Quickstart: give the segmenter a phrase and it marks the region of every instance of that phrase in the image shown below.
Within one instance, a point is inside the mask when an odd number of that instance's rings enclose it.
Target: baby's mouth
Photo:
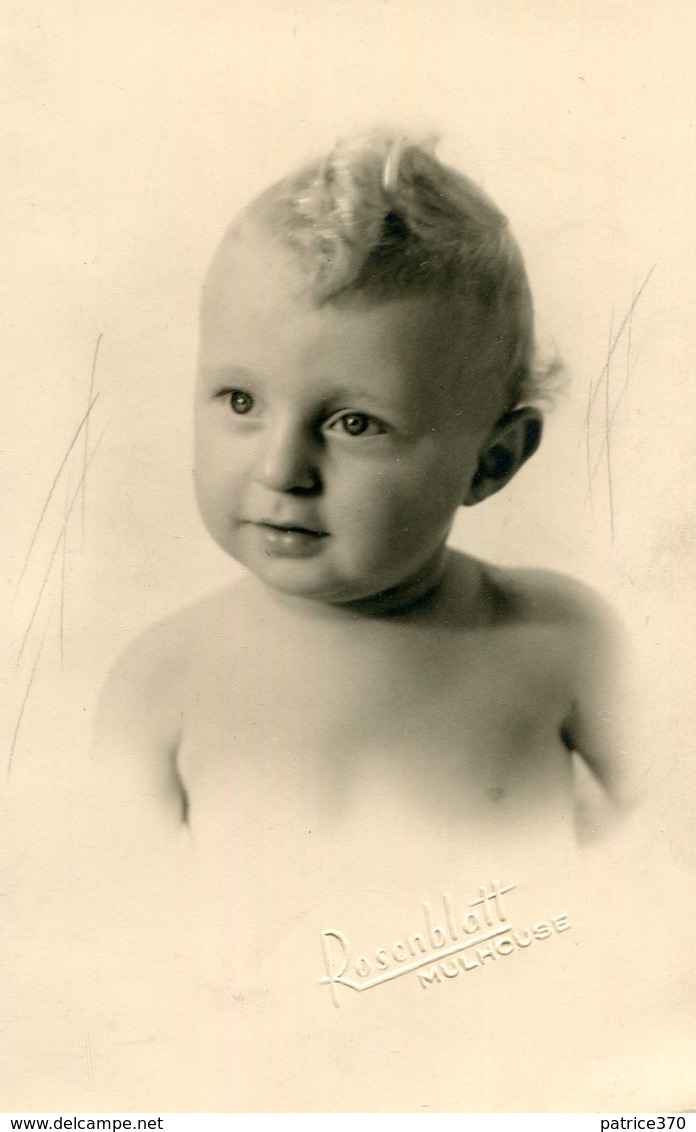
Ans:
[[[259,534],[261,546],[265,555],[270,558],[283,558],[294,559],[309,558],[318,553],[329,533],[295,524],[281,524],[274,522],[262,521],[255,524]]]
[[[318,538],[323,538],[328,536],[328,532],[313,529],[293,524],[281,524],[268,521],[262,521],[256,524],[263,529],[281,534],[294,534]]]

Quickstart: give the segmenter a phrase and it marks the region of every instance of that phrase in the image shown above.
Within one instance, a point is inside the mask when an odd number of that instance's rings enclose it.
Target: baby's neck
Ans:
[[[333,603],[286,594],[269,588],[252,575],[246,579],[249,591],[260,605],[308,622],[374,622],[379,620],[408,621],[449,620],[447,609],[453,598],[459,618],[478,601],[481,584],[481,568],[477,561],[452,551],[447,546],[416,577],[408,579],[392,588],[356,601]]]

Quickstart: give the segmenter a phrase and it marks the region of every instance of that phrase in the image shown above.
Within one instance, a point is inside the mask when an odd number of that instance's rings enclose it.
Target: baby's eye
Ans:
[[[353,412],[345,412],[338,416],[328,424],[329,429],[339,431],[353,437],[369,435],[377,435],[386,431],[385,426],[377,419],[366,414]]]
[[[254,400],[250,394],[241,390],[232,390],[227,393],[230,406],[235,413],[242,415],[247,413],[253,408]]]

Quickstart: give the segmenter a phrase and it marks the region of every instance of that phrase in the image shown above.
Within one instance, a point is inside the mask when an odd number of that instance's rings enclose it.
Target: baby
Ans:
[[[476,505],[505,486],[540,444],[543,375],[535,364],[532,303],[521,255],[500,212],[468,179],[440,163],[429,148],[387,135],[353,139],[264,192],[234,222],[218,248],[203,290],[196,406],[196,488],[203,521],[221,549],[247,569],[240,581],[146,631],[116,664],[106,684],[98,716],[97,771],[120,829],[119,888],[98,884],[114,905],[107,923],[131,923],[137,937],[118,949],[141,956],[146,905],[161,903],[166,869],[179,892],[180,874],[153,851],[174,843],[196,862],[196,955],[206,953],[204,987],[216,986],[220,1028],[204,1010],[206,1031],[220,1035],[219,1092],[206,1092],[206,1106],[221,1109],[329,1110],[359,1106],[476,1105],[475,1091],[452,1100],[452,1081],[460,1081],[466,1026],[453,1032],[449,997],[428,997],[428,1015],[441,1040],[429,1041],[419,981],[395,976],[421,960],[426,919],[433,949],[443,947],[454,902],[498,876],[517,919],[566,913],[566,894],[537,906],[528,886],[542,874],[520,858],[523,831],[538,838],[540,864],[558,860],[564,878],[576,820],[578,766],[608,815],[622,808],[627,785],[615,733],[621,698],[611,682],[616,639],[611,617],[585,587],[550,572],[494,567],[446,545],[457,508]],[[505,1011],[512,977],[532,970],[518,959],[493,980],[465,983],[469,1013]],[[373,988],[359,996],[339,985],[350,951],[352,978]],[[366,976],[386,969],[390,985],[372,986]],[[568,954],[560,945],[540,955],[545,964]],[[155,967],[180,937],[169,931]],[[337,1020],[338,988],[348,1009]]]
[[[196,486],[201,515],[213,539],[247,570],[237,583],[147,631],[116,665],[107,683],[99,715],[100,745],[118,746],[119,775],[172,826],[187,824],[194,838],[233,841],[238,861],[272,833],[295,861],[304,851],[298,834],[331,844],[360,810],[360,828],[383,829],[386,808],[452,829],[543,812],[573,821],[573,760],[582,762],[610,807],[620,807],[626,785],[613,727],[618,708],[609,677],[615,634],[600,602],[586,587],[551,572],[494,567],[446,545],[457,508],[476,505],[505,486],[538,447],[543,427],[538,401],[544,376],[535,365],[532,302],[521,254],[500,211],[466,177],[440,163],[429,147],[377,133],[351,140],[262,193],[232,224],[216,253],[203,290],[196,406]]]

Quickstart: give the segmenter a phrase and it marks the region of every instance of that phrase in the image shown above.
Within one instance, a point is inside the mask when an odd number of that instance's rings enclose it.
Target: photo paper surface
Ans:
[[[485,4],[299,1],[258,6],[184,0],[173,9],[13,6],[7,10],[3,436],[5,652],[0,883],[0,1106],[4,1111],[347,1112],[683,1111],[694,1107],[693,822],[692,818],[694,515],[693,73],[689,6]],[[436,755],[441,736],[471,752],[465,704],[500,702],[511,673],[533,673],[545,646],[513,648],[491,667],[485,640],[463,653],[460,698],[449,683],[456,623],[428,629],[427,663],[414,663],[394,621],[366,620],[360,635],[326,636],[321,616],[275,622],[240,566],[213,542],[197,511],[193,427],[201,287],[227,225],[253,198],[345,137],[377,126],[417,140],[437,136],[439,158],[472,179],[508,218],[529,273],[540,354],[561,363],[544,411],[543,442],[503,491],[457,512],[449,545],[496,570],[537,570],[577,579],[610,612],[618,676],[596,699],[596,722],[626,722],[620,746],[631,795],[618,821],[582,762],[575,759],[574,813],[558,804],[552,782],[522,758],[508,767],[519,805],[490,793],[481,808],[475,787],[501,752],[482,741],[479,762],[452,763],[445,805]],[[175,727],[195,706],[197,727],[178,763],[196,788],[179,814],[164,767]],[[94,745],[103,687],[120,663],[122,702],[120,744]],[[512,722],[528,749],[533,701],[521,699]],[[255,700],[255,744],[235,739]],[[272,258],[258,284],[263,297],[279,286]],[[593,677],[590,644],[579,632],[576,657]],[[384,738],[399,701],[399,741]],[[192,643],[206,664],[189,678]],[[324,762],[315,762],[318,732],[326,735]],[[128,667],[135,641],[146,660]],[[437,376],[439,344],[428,340]]]

